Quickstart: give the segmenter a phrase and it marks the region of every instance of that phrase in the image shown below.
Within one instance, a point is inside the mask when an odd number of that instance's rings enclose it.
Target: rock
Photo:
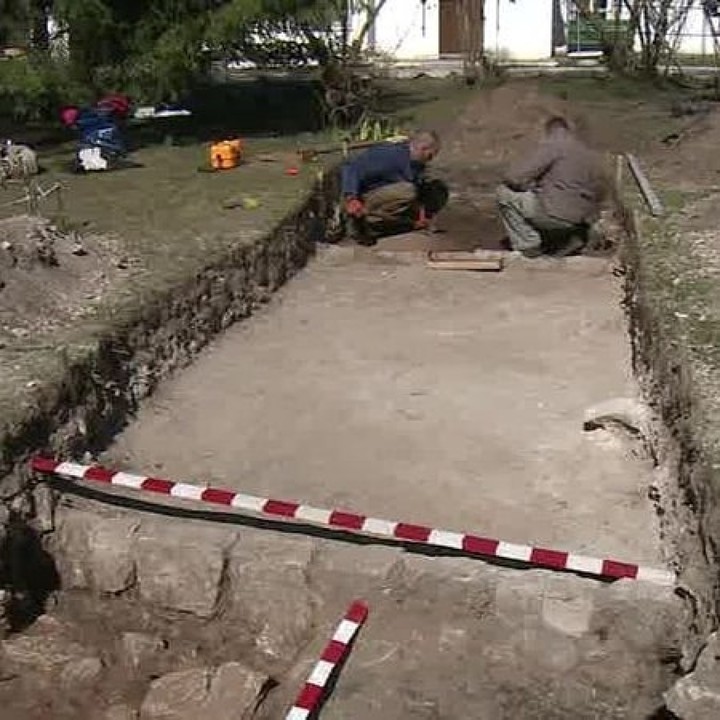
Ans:
[[[542,600],[542,619],[545,625],[566,635],[573,637],[581,637],[589,632],[594,608],[593,596],[588,590],[586,581],[580,579],[561,576],[552,576],[545,585]]]
[[[495,611],[499,617],[511,625],[520,623],[527,628],[531,626],[540,628],[543,632],[549,630],[574,638],[581,637],[590,632],[594,610],[594,599],[598,588],[587,580],[569,575],[560,575],[542,570],[529,570],[513,576],[503,576],[497,584],[495,594]]]
[[[88,650],[68,638],[62,625],[52,618],[43,615],[26,634],[18,635],[4,641],[2,645],[6,658],[11,665],[47,672],[57,671],[70,664],[80,662],[88,657]]]
[[[140,714],[141,720],[183,720],[200,716],[203,704],[207,698],[212,674],[211,668],[197,668],[170,673],[159,678],[151,683],[150,688],[142,703]]]
[[[88,254],[87,250],[79,240],[75,240],[72,245],[70,251],[72,255],[79,256],[84,256]]]
[[[683,720],[716,720],[720,715],[720,637],[717,633],[713,633],[699,656],[695,669],[690,673],[679,680],[665,695],[666,704],[668,709]]]
[[[165,641],[160,637],[136,632],[127,632],[123,634],[121,642],[123,659],[126,665],[136,670],[149,665],[166,649],[167,645]]]
[[[103,665],[100,659],[96,657],[87,657],[68,663],[63,669],[61,675],[61,684],[67,689],[74,689],[81,686],[88,687],[95,683],[99,678],[102,673]]]
[[[675,661],[679,655],[680,640],[679,634],[685,608],[681,599],[675,595],[672,588],[625,579],[603,587],[594,595],[595,608],[591,622],[591,633],[602,636],[611,636],[639,657],[645,654]]]
[[[41,484],[34,488],[33,494],[35,513],[34,524],[38,531],[42,533],[52,532],[54,529],[54,518],[55,500],[52,489],[46,484]]]
[[[616,398],[594,405],[586,410],[584,416],[584,429],[588,431],[615,426],[619,426],[635,435],[640,435],[646,438],[650,437],[650,425],[651,421],[647,407],[640,402],[632,398]]]
[[[186,522],[179,524],[156,524],[144,526],[137,544],[137,567],[140,596],[144,601],[170,609],[190,613],[205,618],[213,617],[218,605],[227,550],[234,538],[233,533]]]
[[[334,543],[323,546],[312,569],[312,575],[324,581],[336,581],[340,578],[351,577],[353,582],[357,582],[359,577],[370,579],[381,583],[393,575],[395,571],[402,567],[402,561],[401,554],[397,548],[391,547],[376,547],[346,543]]]
[[[138,520],[122,516],[118,517],[99,515],[88,512],[65,509],[56,513],[58,532],[57,542],[59,546],[58,563],[60,574],[66,587],[83,589],[92,587],[103,593],[119,594],[134,585],[136,573],[133,553],[136,533],[140,524]]]
[[[229,662],[214,670],[210,668],[198,668],[171,673],[154,681],[142,704],[140,720],[195,720],[199,717],[206,717],[215,720],[244,720],[252,717],[268,682],[268,677],[251,670],[236,662]]]
[[[206,717],[221,720],[233,720],[237,718],[250,718],[263,698],[269,680],[268,676],[254,671],[237,662],[229,662],[219,667],[213,679],[204,709]]]
[[[108,707],[103,717],[103,720],[137,720],[139,716],[137,711],[129,706],[122,704],[118,704]]]
[[[231,554],[229,568],[232,585],[232,596],[255,641],[256,648],[264,661],[283,665],[291,661],[308,639],[311,632],[317,599],[308,586],[306,576],[313,557],[315,543],[309,539],[250,532],[243,535]]]

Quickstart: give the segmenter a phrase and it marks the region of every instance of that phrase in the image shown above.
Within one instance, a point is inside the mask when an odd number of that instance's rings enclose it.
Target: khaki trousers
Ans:
[[[580,227],[574,223],[546,215],[538,196],[532,191],[519,192],[502,185],[497,190],[497,200],[499,212],[509,239],[512,249],[531,254],[540,254],[542,247],[542,233],[565,232],[569,234]]]

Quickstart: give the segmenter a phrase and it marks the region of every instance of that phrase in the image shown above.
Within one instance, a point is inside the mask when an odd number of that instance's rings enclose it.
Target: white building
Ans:
[[[460,25],[460,0],[386,0],[376,19],[374,28],[369,35],[369,45],[376,50],[402,60],[436,59],[461,54],[462,48]],[[485,15],[485,45],[487,51],[503,59],[524,60],[537,60],[551,57],[553,50],[553,0],[486,0]]]
[[[573,22],[577,15],[573,0],[485,0],[485,47],[487,52],[501,61],[533,61],[550,59],[560,46],[571,52],[584,49],[578,22]],[[432,60],[460,55],[462,51],[460,24],[461,0],[386,0],[368,36],[368,44],[371,48],[400,60]],[[704,9],[705,3],[713,0],[675,0],[669,40],[680,54],[712,55],[715,47],[712,24],[720,31],[720,18],[709,19]],[[611,20],[618,11],[620,19],[626,19],[627,11],[623,0],[589,0],[589,9],[598,16]],[[355,27],[362,23],[357,18]]]

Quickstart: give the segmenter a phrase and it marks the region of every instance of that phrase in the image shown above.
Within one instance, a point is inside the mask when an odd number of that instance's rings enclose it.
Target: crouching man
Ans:
[[[440,138],[434,131],[422,131],[414,134],[408,142],[394,144],[388,143],[371,147],[346,163],[342,170],[342,193],[348,234],[360,244],[373,245],[379,237],[426,228],[434,217],[448,201],[448,189],[442,181],[425,179],[425,168],[437,155],[440,149]]]
[[[546,122],[543,141],[535,152],[508,172],[497,192],[499,212],[505,228],[511,248],[528,257],[535,257],[547,250],[556,250],[555,254],[566,255],[580,252],[586,243],[589,228],[596,219],[605,196],[606,184],[599,158],[573,134],[567,121],[561,117],[552,117]]]

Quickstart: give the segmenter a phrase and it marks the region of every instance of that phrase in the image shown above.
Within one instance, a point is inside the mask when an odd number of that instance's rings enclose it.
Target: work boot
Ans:
[[[377,237],[369,229],[363,220],[351,217],[346,217],[346,229],[345,238],[354,243],[363,246],[372,246],[377,244]]]
[[[572,234],[565,244],[556,251],[552,253],[554,257],[562,258],[581,254],[586,245],[586,239],[579,234]]]

